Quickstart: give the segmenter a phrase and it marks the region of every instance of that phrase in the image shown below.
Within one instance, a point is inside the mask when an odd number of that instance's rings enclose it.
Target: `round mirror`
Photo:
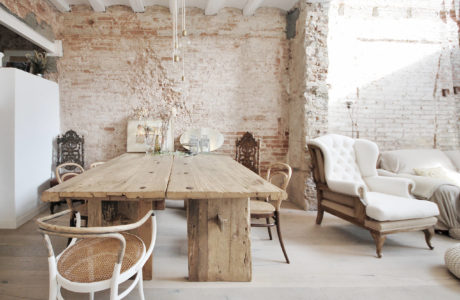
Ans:
[[[224,138],[222,134],[218,131],[214,129],[208,128],[192,128],[187,130],[181,135],[180,140],[181,145],[189,151],[191,147],[190,140],[199,140],[197,141],[209,139],[209,151],[213,151],[218,149],[222,146],[224,142]]]

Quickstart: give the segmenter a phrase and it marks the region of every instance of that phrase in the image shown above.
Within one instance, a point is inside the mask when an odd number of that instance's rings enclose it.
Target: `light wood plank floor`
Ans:
[[[249,283],[229,283],[225,282],[197,283],[187,281],[187,247],[185,211],[178,208],[179,202],[168,201],[168,209],[158,212],[159,235],[155,249],[154,280],[144,282],[146,299],[214,299],[355,299],[460,299],[460,281],[450,274],[444,266],[443,256],[446,249],[460,242],[437,234],[433,241],[435,248],[432,252],[427,249],[422,232],[403,233],[389,236],[384,246],[382,259],[376,259],[373,240],[368,232],[326,213],[322,226],[315,225],[315,213],[298,210],[287,204],[282,213],[282,226],[286,247],[292,263],[286,265],[274,231],[274,241],[269,241],[266,228],[252,228],[253,281]],[[46,299],[48,294],[48,273],[45,246],[33,220],[16,230],[0,230],[0,299]],[[65,299],[88,299],[87,295],[63,292]],[[62,249],[65,245],[65,239],[55,239],[56,247]],[[108,293],[97,293],[95,299],[108,299]],[[125,299],[138,299],[138,292],[133,292]]]

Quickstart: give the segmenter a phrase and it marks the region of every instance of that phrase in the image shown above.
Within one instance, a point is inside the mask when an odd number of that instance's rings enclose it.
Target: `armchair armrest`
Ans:
[[[359,197],[364,205],[367,205],[366,196],[365,194],[366,190],[365,186],[362,184],[354,182],[337,180],[327,180],[327,184],[330,190],[331,190],[338,193],[346,194],[346,195]]]
[[[441,179],[424,176],[420,176],[409,174],[402,173],[397,175],[400,177],[406,178],[411,180],[415,182],[415,188],[413,194],[419,198],[425,199],[429,199],[432,195],[435,190],[440,186],[446,184],[451,184],[445,180]]]
[[[364,179],[366,183],[371,191],[376,192],[384,193],[409,198],[414,198],[411,194],[415,187],[415,183],[411,179],[405,178],[395,177],[375,176],[371,176],[373,177],[368,177]]]

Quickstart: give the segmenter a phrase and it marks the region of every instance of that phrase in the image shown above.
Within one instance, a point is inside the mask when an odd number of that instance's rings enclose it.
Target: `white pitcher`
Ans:
[[[3,65],[3,57],[4,55],[1,51],[0,53],[0,69]]]

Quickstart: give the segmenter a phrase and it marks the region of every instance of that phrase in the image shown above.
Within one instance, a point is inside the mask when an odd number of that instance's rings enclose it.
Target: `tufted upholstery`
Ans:
[[[356,161],[355,149],[354,148],[355,140],[345,136],[333,134],[329,134],[318,138],[314,140],[322,150],[325,155],[325,173],[327,180],[348,181],[358,183],[364,185],[360,170]]]

